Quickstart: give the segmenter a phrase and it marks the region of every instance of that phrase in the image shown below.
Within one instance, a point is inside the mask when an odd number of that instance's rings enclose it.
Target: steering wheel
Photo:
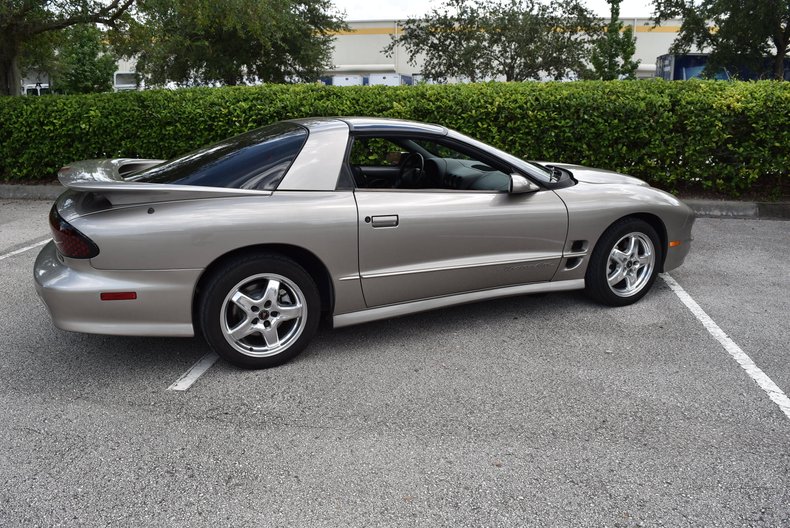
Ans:
[[[397,188],[418,188],[424,179],[425,169],[424,171],[425,159],[419,152],[412,152],[405,157],[401,164],[399,174],[395,186]]]

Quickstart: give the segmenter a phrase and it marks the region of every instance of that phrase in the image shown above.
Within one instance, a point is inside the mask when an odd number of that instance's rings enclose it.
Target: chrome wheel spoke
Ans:
[[[610,275],[607,280],[610,286],[614,286],[619,283],[624,279],[625,275],[625,267],[620,267],[616,269],[614,274]]]
[[[246,319],[240,323],[232,328],[228,329],[228,335],[235,340],[240,340],[248,336],[255,331],[254,327],[251,323],[250,319]]]
[[[628,241],[628,249],[625,250],[625,254],[632,257],[638,254],[639,242],[636,236],[631,235]]]
[[[279,293],[281,285],[279,280],[270,279],[268,283],[265,291],[262,300],[270,302],[272,306],[276,305],[278,301]]]
[[[252,315],[252,307],[256,304],[255,300],[237,290],[232,297],[231,301],[248,315]]]
[[[280,342],[279,336],[277,330],[277,325],[272,325],[264,328],[261,332],[262,335],[265,340],[268,347],[276,347]]]
[[[614,262],[620,265],[624,265],[628,259],[628,254],[621,251],[615,246],[610,255],[610,259],[616,261]]]
[[[295,319],[302,316],[303,312],[303,308],[302,305],[286,306],[281,305],[277,307],[278,316],[278,320],[282,322]]]

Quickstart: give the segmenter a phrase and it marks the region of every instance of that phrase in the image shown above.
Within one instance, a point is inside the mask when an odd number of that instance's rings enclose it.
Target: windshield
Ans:
[[[454,131],[450,131],[448,136],[460,139],[465,142],[486,151],[492,152],[502,159],[509,163],[514,167],[524,172],[538,181],[544,183],[551,183],[553,180],[552,175],[552,171],[542,165],[538,165],[532,162],[525,161],[499,149]]]
[[[131,175],[128,181],[263,190],[274,190],[300,151],[309,134],[305,128],[294,123],[282,122],[253,130],[216,143]]]

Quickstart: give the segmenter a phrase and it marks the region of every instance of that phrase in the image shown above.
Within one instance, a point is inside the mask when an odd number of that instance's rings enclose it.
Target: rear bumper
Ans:
[[[46,306],[56,327],[69,331],[100,334],[120,335],[189,337],[194,335],[192,320],[192,303],[195,286],[202,270],[142,270],[116,271],[98,270],[90,266],[90,262],[65,259],[57,253],[54,242],[49,242],[40,252],[33,267],[36,290]],[[136,300],[102,301],[99,294],[103,292],[132,292],[137,292]]]

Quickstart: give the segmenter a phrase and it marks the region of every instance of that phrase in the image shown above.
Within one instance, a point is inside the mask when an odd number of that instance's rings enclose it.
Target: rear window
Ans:
[[[128,181],[261,190],[274,190],[300,151],[309,134],[305,128],[293,123],[277,123],[257,129],[202,148],[185,155],[131,175]]]

